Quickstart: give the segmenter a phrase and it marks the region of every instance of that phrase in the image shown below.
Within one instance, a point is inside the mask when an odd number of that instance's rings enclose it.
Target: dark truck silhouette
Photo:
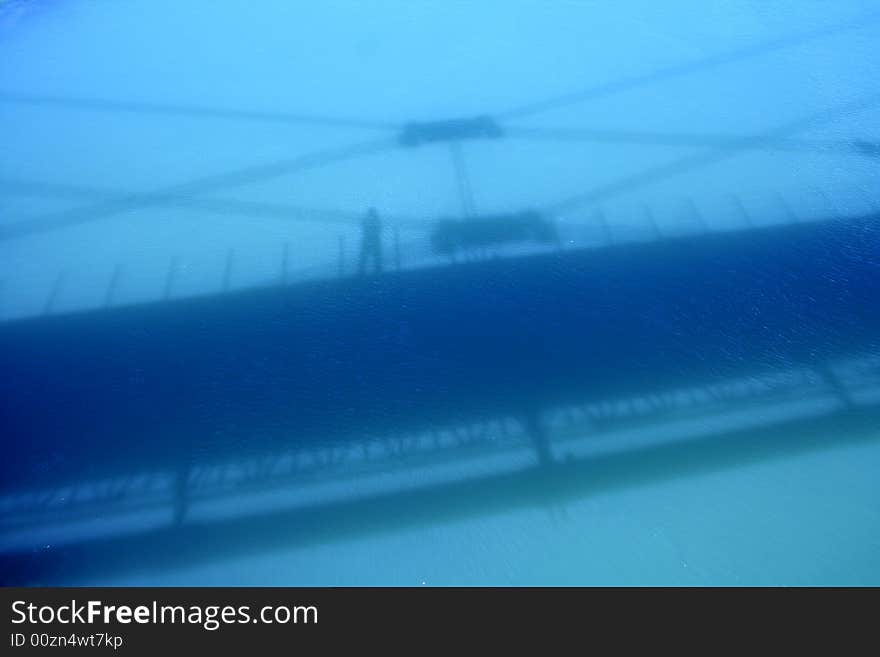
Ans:
[[[874,142],[862,140],[857,140],[853,142],[854,147],[863,155],[875,157],[880,157],[880,142]]]
[[[399,143],[403,146],[412,147],[427,143],[441,141],[454,141],[467,139],[490,138],[500,138],[503,133],[500,127],[491,117],[483,115],[471,118],[464,118],[440,121],[424,122],[412,122],[405,124],[398,138]]]
[[[492,215],[461,219],[441,219],[437,221],[430,237],[432,252],[440,255],[455,256],[458,252],[507,244],[530,242],[558,244],[559,238],[554,224],[538,212],[530,210],[517,213]]]

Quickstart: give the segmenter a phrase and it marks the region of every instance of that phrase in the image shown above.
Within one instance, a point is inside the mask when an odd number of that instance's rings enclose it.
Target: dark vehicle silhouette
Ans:
[[[858,140],[853,143],[855,147],[861,154],[874,157],[880,157],[880,143],[862,140]]]
[[[491,117],[483,115],[478,117],[428,122],[410,122],[405,125],[399,137],[399,143],[403,146],[411,147],[432,142],[487,138],[500,138],[503,133],[500,127]]]
[[[528,242],[558,244],[559,239],[555,224],[536,211],[524,211],[520,213],[492,215],[463,219],[441,219],[437,221],[431,235],[431,249],[436,254],[453,256],[462,251],[501,245]]]

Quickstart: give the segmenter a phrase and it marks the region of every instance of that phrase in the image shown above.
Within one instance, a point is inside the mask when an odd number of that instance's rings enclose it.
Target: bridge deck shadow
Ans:
[[[119,537],[103,538],[49,550],[19,550],[0,555],[0,574],[5,585],[55,585],[66,582],[99,583],[102,578],[135,573],[169,572],[201,564],[416,528],[520,509],[555,505],[621,489],[648,488],[654,484],[842,447],[880,443],[880,408],[846,409],[823,418],[796,419],[781,425],[739,431],[634,450],[523,468],[489,476],[295,509],[259,513],[243,517],[172,525]]]

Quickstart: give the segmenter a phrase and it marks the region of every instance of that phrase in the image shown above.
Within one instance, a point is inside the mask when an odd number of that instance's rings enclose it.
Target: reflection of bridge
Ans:
[[[762,431],[774,443],[773,427],[808,427],[813,420],[840,434],[848,424],[868,432],[877,427],[880,279],[875,217],[776,226],[730,233],[707,233],[583,250],[555,251],[396,272],[366,279],[346,278],[70,315],[9,322],[0,328],[5,424],[18,441],[7,448],[0,508],[7,537],[5,564],[17,564],[19,581],[55,571],[72,553],[87,561],[93,546],[114,544],[107,534],[160,532],[168,548],[192,534],[276,512],[307,514],[309,507],[342,509],[379,496],[389,505],[395,491],[413,491],[413,484],[450,492],[451,480],[498,479],[495,473],[533,468],[536,449],[545,469],[565,474],[576,489],[589,464],[630,459],[622,454],[682,453],[681,439],[736,433],[746,444]],[[28,545],[71,543],[81,546],[26,558],[18,551]]]

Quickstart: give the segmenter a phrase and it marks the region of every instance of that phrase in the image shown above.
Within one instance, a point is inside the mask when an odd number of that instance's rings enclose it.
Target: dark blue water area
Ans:
[[[492,475],[496,487],[470,492],[481,500],[521,499],[525,495],[596,484],[596,467],[548,462],[543,416],[559,404],[632,396],[803,367],[824,371],[836,359],[880,351],[880,236],[874,216],[587,250],[568,251],[312,283],[219,296],[11,322],[0,327],[4,439],[3,488],[6,493],[33,486],[55,487],[145,471],[178,471],[217,459],[235,461],[289,447],[325,446],[500,417],[514,417],[527,429],[539,466],[515,477]],[[322,514],[283,519],[261,516],[240,520],[245,526],[169,526],[123,544],[79,543],[47,552],[18,549],[3,557],[3,580],[49,582],[63,573],[90,572],[102,564],[127,565],[147,543],[157,554],[195,556],[207,544],[235,549],[235,535],[262,536],[269,546],[277,538],[270,529],[319,526],[334,518],[343,529],[362,516],[356,507],[325,505]],[[430,489],[407,497],[402,509],[393,512],[390,498],[371,501],[386,523],[413,515],[421,494],[428,510],[468,496],[459,489]],[[696,443],[657,456],[637,468],[657,469],[657,457],[669,468],[727,456]],[[839,421],[857,435],[880,426],[874,414],[862,410]],[[745,435],[740,443],[756,450],[797,448],[787,437],[784,446]],[[621,464],[611,460],[603,472],[620,474]]]

